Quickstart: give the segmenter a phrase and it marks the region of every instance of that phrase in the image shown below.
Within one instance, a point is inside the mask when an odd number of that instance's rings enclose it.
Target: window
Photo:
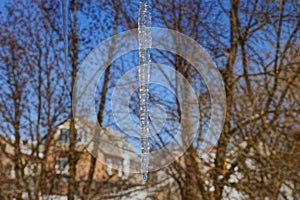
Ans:
[[[10,165],[10,164],[6,166],[5,171],[5,175],[10,178],[15,178],[15,172],[12,165]]]
[[[126,143],[124,143],[122,147],[123,149],[123,150],[127,151],[128,149],[128,144]]]
[[[1,150],[4,152],[6,152],[6,144],[4,142],[1,146]]]
[[[106,163],[107,161],[107,172],[110,177],[112,174],[112,159],[111,158],[107,158]]]
[[[60,134],[58,138],[58,141],[66,143],[69,142],[69,130],[67,129],[61,129],[60,132]]]
[[[88,142],[87,132],[84,132],[83,135],[83,140],[84,138],[83,142],[86,143]]]
[[[76,140],[80,142],[82,141],[82,131],[80,130],[77,131]]]
[[[118,176],[121,177],[122,177],[123,173],[123,163],[120,159],[118,162]]]
[[[57,174],[67,174],[67,168],[68,158],[64,157],[61,157],[56,160],[55,169]]]
[[[7,165],[6,167],[6,171],[5,172],[6,176],[10,177],[11,175],[12,170],[12,166],[11,165]]]
[[[87,143],[87,134],[88,133],[84,132],[85,131],[80,129],[77,131],[77,135],[76,140],[80,142]]]

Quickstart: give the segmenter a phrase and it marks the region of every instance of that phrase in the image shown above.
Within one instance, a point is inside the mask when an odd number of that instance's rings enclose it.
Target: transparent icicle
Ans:
[[[69,5],[68,4],[69,0],[62,0],[62,3],[63,7],[62,5],[63,15],[63,29],[64,45],[64,54],[65,66],[67,70],[68,68],[68,9]]]
[[[150,157],[149,131],[149,90],[150,68],[151,59],[150,56],[150,50],[152,42],[151,29],[151,15],[149,1],[145,0],[141,0],[139,6],[138,27],[139,49],[139,63],[140,61],[139,70],[139,84],[140,92],[139,90],[140,106],[140,116],[141,138],[141,172],[143,176],[143,180],[147,180],[148,169]]]

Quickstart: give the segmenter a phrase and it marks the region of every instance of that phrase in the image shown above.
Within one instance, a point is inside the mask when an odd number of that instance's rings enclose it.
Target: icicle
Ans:
[[[69,0],[62,0],[63,8],[63,29],[64,45],[64,52],[65,56],[64,61],[65,59],[65,66],[67,70],[68,68],[68,6],[69,8],[68,3]]]
[[[146,181],[148,176],[148,169],[150,157],[149,130],[149,90],[150,68],[151,59],[150,56],[150,50],[152,42],[151,31],[151,15],[149,6],[149,1],[145,0],[141,0],[139,6],[138,27],[139,49],[139,60],[140,64],[139,69],[139,83],[140,89],[139,93],[140,103],[140,115],[141,137],[141,172],[143,176],[143,180]]]

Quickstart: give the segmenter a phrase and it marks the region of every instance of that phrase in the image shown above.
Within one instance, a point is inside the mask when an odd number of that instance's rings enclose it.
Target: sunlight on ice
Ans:
[[[139,6],[138,27],[139,49],[139,63],[140,61],[139,70],[139,85],[140,89],[139,93],[140,103],[140,115],[141,137],[141,172],[143,176],[143,180],[145,181],[147,180],[147,176],[150,157],[149,132],[149,90],[150,68],[151,59],[150,56],[150,50],[152,41],[151,32],[151,17],[149,1],[145,0],[141,0]]]

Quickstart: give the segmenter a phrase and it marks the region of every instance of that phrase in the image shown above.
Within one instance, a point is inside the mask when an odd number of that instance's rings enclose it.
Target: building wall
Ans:
[[[130,169],[129,165],[131,164],[130,157],[126,156],[126,154],[122,153],[122,149],[120,154],[115,154],[115,152],[103,152],[99,150],[98,152],[93,180],[93,181],[100,182],[108,181],[113,183],[125,178],[129,178],[129,174],[128,172]],[[46,159],[47,160],[48,170],[59,174],[57,165],[60,163],[59,160],[64,158],[68,158],[68,151],[69,143],[58,141],[61,139],[60,134],[62,133],[61,129],[68,129],[69,122],[68,121],[59,126],[53,137],[53,141],[50,146],[48,155]],[[76,154],[78,155],[78,159],[76,167],[76,181],[87,181],[89,172],[91,166],[91,162],[92,156],[90,152],[86,150],[84,142],[77,141],[79,142],[76,146]],[[61,170],[61,175],[68,177],[68,164],[64,170]],[[119,141],[125,141],[125,139],[120,140],[121,136],[119,136]],[[84,136],[84,132],[81,132],[81,136],[85,137]],[[116,137],[114,132],[112,137]],[[79,128],[78,130],[83,130],[83,128]]]

